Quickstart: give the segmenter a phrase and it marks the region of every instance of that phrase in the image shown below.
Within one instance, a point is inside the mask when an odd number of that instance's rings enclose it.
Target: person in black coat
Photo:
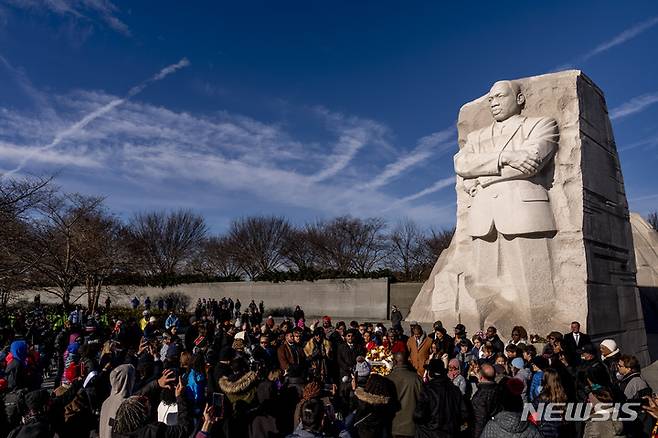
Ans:
[[[468,417],[468,408],[460,390],[448,379],[443,361],[439,359],[432,359],[426,367],[430,381],[422,388],[414,411],[413,418],[416,425],[416,438],[440,437],[438,438],[457,436]]]
[[[24,402],[25,404],[25,409],[22,421],[23,424],[15,428],[9,433],[8,438],[49,438],[57,436],[52,425],[54,423],[48,418],[47,405],[49,397],[47,390],[39,389],[26,394]]]
[[[493,415],[496,414],[500,407],[500,389],[495,380],[496,373],[494,368],[489,364],[483,364],[480,369],[479,374],[480,381],[477,389],[471,401],[472,405],[474,421],[473,426],[473,437],[478,438],[482,433],[486,424]]]

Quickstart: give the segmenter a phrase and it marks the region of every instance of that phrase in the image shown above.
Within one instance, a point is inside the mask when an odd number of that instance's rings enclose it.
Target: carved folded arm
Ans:
[[[512,151],[507,151],[507,153],[524,153],[529,152],[540,159],[538,167],[532,171],[522,171],[507,164],[502,165],[499,175],[478,178],[479,184],[484,187],[497,182],[514,179],[530,178],[538,174],[552,158],[557,149],[559,136],[557,123],[554,119],[544,118],[539,121],[533,128],[528,138],[522,145],[517,147]]]
[[[485,176],[500,175],[500,168],[499,164],[500,152],[475,152],[470,137],[466,144],[454,157],[454,165],[456,173],[465,179],[470,179]]]

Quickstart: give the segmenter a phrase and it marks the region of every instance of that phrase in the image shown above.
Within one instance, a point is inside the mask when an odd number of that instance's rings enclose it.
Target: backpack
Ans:
[[[16,427],[20,424],[24,407],[24,399],[28,389],[23,388],[21,389],[17,389],[8,393],[4,397],[4,407],[6,419],[10,430]]]

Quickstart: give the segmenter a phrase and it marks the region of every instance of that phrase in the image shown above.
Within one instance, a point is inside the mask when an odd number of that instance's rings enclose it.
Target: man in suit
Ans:
[[[558,139],[558,127],[555,119],[544,117],[526,117],[521,114],[526,100],[518,84],[512,81],[501,81],[494,84],[489,92],[488,99],[493,123],[468,134],[466,143],[454,159],[455,171],[463,180],[463,186],[470,196],[467,221],[467,231],[473,239],[474,264],[465,277],[467,289],[476,302],[482,324],[497,325],[505,331],[512,320],[519,322],[519,316],[525,316],[527,322],[546,317],[552,308],[555,297],[550,266],[549,240],[557,231],[546,187],[551,181],[546,166],[556,152]]]
[[[563,339],[565,344],[565,348],[569,356],[570,364],[576,366],[580,361],[580,351],[584,345],[591,344],[591,340],[589,335],[580,332],[580,323],[576,321],[571,322],[571,332],[564,334]]]

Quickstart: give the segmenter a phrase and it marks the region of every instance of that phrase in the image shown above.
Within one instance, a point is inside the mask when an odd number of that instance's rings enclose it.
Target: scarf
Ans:
[[[450,380],[454,380],[459,374],[460,376],[460,365],[458,359],[454,358],[449,361],[449,368],[452,367],[456,368],[452,370],[448,369],[447,375]]]

